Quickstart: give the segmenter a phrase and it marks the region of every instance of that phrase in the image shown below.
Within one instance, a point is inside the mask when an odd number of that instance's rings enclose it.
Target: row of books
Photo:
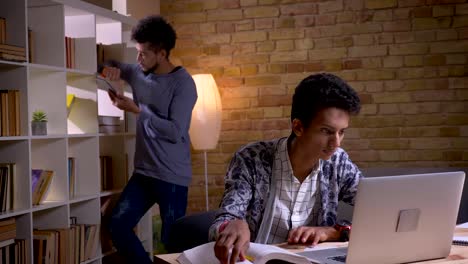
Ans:
[[[27,249],[28,248],[27,241],[29,240],[19,239],[11,239],[4,241],[0,242],[0,263],[17,264],[30,264],[30,259]]]
[[[1,96],[0,105],[0,124],[1,136],[20,136],[21,134],[20,106],[20,92],[17,90],[0,90],[0,98]]]
[[[122,128],[121,121],[119,116],[104,116],[100,115],[98,117],[99,133],[109,134],[112,133],[117,133],[122,132]]]
[[[16,167],[15,163],[2,163],[0,166],[0,205],[2,213],[13,209],[14,205],[14,181],[16,177],[15,175]]]
[[[96,257],[99,245],[100,231],[100,225],[98,224],[93,225],[77,224],[72,224],[70,228],[43,230],[33,230],[33,255],[34,263],[41,264],[48,264],[69,263],[78,264],[82,262]]]
[[[27,246],[28,240],[24,240],[16,239],[17,233],[17,227],[15,218],[9,218],[0,220],[0,263],[19,264],[25,264],[30,263],[30,260],[27,249],[29,246],[28,244]]]
[[[45,199],[49,190],[50,184],[51,184],[54,173],[55,172],[51,170],[39,169],[32,169],[32,201],[33,205],[38,205],[42,203]]]

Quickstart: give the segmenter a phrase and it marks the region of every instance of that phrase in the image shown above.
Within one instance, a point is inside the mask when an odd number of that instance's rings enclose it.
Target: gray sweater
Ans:
[[[195,84],[191,76],[184,68],[180,68],[174,72],[167,74],[151,74],[145,75],[138,65],[121,63],[117,65],[121,70],[121,78],[128,82],[132,89],[134,101],[139,107],[141,111],[137,118],[136,129],[136,143],[134,161],[135,172],[171,183],[188,187],[192,179],[189,128],[193,108],[197,99],[197,93]]]

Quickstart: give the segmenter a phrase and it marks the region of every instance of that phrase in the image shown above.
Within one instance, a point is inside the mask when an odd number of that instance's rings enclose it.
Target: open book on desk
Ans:
[[[305,257],[298,255],[276,246],[254,243],[251,242],[247,254],[248,259],[242,262],[235,262],[238,264],[264,264],[271,260],[281,260],[286,262],[284,263],[305,264],[309,264],[312,262]],[[177,261],[182,264],[218,264],[219,262],[214,254],[214,246],[215,242],[210,242],[185,251],[177,258]]]

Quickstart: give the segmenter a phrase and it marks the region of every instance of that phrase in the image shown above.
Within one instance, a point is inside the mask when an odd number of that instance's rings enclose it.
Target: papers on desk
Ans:
[[[468,228],[468,222],[464,223],[463,223],[456,226],[458,228]]]

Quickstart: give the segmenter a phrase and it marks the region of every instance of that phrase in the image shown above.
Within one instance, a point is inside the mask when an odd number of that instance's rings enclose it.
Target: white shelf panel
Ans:
[[[114,195],[119,194],[124,190],[122,189],[114,189],[116,190],[112,190],[102,191],[100,194],[101,197],[105,197]]]
[[[82,264],[86,264],[91,263],[100,259],[101,258],[99,255],[98,257],[92,258],[88,260],[81,262],[79,263]]]
[[[30,70],[40,70],[54,72],[62,72],[66,70],[64,67],[61,67],[48,65],[33,63],[27,63],[26,65],[32,69]]]
[[[18,67],[22,67],[27,65],[27,63],[23,62],[17,62],[5,60],[1,60],[0,58],[0,68],[4,68]]]
[[[80,196],[76,197],[78,196],[73,197],[70,201],[70,204],[78,203],[91,200],[99,198],[99,195],[88,195],[86,196]]]
[[[61,138],[59,139],[47,139],[35,140],[31,142],[31,169],[45,169],[54,171],[54,173],[45,201],[67,201],[69,197],[68,192],[67,162],[67,156],[65,155],[67,147],[66,139]]]
[[[33,212],[33,228],[42,229],[69,228],[69,209],[67,203],[62,203],[62,206],[56,206],[45,208],[42,210],[37,210]],[[55,205],[59,203],[54,203]]]
[[[72,78],[89,77],[93,77],[95,76],[95,72],[83,70],[75,69],[69,69],[67,68],[66,70],[67,74],[67,78]]]
[[[31,137],[32,140],[36,140],[49,139],[60,139],[65,138],[68,136],[65,134],[56,134],[52,135],[41,135],[37,136],[33,135]]]
[[[99,178],[95,176],[99,175],[98,137],[84,137],[80,138],[68,138],[68,157],[73,157],[75,161],[75,175],[74,179],[75,197],[94,195],[98,198],[99,188]]]
[[[30,167],[30,142],[27,140],[13,140],[11,141],[0,141],[0,163],[14,163],[14,172],[15,170],[13,181],[13,210],[19,210],[26,209],[31,207],[30,197],[30,193],[25,190],[30,190],[30,185],[31,173],[29,169]]]
[[[28,68],[29,70],[28,90],[29,102],[28,116],[30,117],[35,110],[43,110],[47,115],[48,120],[47,129],[48,136],[58,135],[61,138],[66,132],[66,91],[64,88],[66,84],[66,73],[59,71],[55,71],[45,70],[45,68]]]
[[[2,0],[1,3],[0,13],[0,17],[5,18],[7,22],[6,25],[6,37],[7,35],[6,43],[17,46],[26,47],[26,40],[25,38],[26,34],[25,29],[26,31],[26,18],[26,7],[25,5],[26,1],[8,1]]]
[[[0,137],[0,141],[13,141],[26,140],[30,138],[27,136],[15,136],[11,137]]]
[[[81,134],[70,134],[69,133],[68,138],[87,138],[96,137],[99,135],[96,133],[85,133]]]
[[[45,201],[44,203],[39,205],[33,206],[32,211],[32,212],[36,212],[40,211],[47,210],[63,206],[67,205],[67,202],[65,201]]]
[[[32,60],[34,63],[43,64],[59,67],[63,67],[65,60],[64,28],[63,10],[63,6],[49,2],[48,4],[44,3],[44,5],[38,5],[30,4],[27,10],[28,14],[28,28],[32,31],[34,38],[32,45],[33,54],[32,55]]]
[[[17,210],[13,210],[2,213],[0,213],[0,220],[3,219],[9,218],[10,217],[14,217],[25,214],[29,213],[32,210],[28,209],[19,209]]]
[[[82,201],[80,202],[71,204],[70,207],[70,217],[75,217],[77,221],[76,223],[81,224],[99,224],[100,222],[100,211],[99,200],[97,199],[93,199],[91,200]]]
[[[133,18],[121,15],[110,10],[81,1],[75,0],[52,0],[55,2],[60,3],[78,10],[86,10],[87,13],[95,14],[97,18],[95,22],[99,24],[104,23],[121,22],[128,25],[136,25],[137,21]],[[83,12],[85,11],[80,11]]]
[[[123,132],[118,132],[120,133],[99,133],[99,136],[102,137],[111,137],[124,136],[127,134]]]

